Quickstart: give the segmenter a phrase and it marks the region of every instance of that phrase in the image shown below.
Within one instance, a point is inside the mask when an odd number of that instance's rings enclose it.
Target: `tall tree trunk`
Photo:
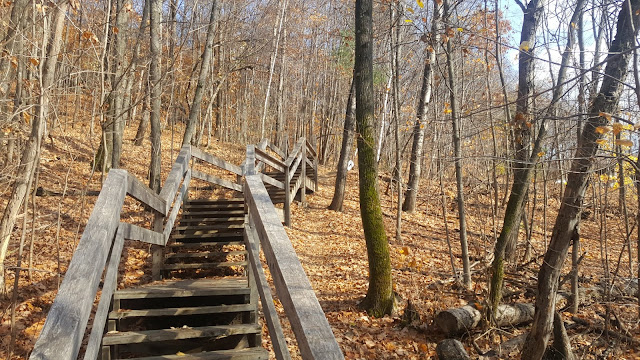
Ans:
[[[533,149],[527,157],[527,163],[520,163],[521,168],[514,172],[514,181],[505,212],[503,226],[495,246],[491,271],[490,298],[489,303],[490,317],[494,316],[502,296],[502,289],[504,274],[504,262],[506,250],[510,243],[517,237],[526,195],[536,164],[540,156],[541,144],[546,132],[546,119],[555,113],[556,106],[562,96],[566,74],[575,41],[575,30],[574,26],[568,26],[568,37],[557,79],[557,85],[553,90],[552,99],[546,110],[542,115]],[[585,0],[579,0],[576,4],[570,23],[577,23]]]
[[[214,0],[211,6],[211,12],[208,27],[205,47],[203,51],[199,74],[196,87],[193,101],[190,108],[189,117],[182,144],[185,145],[191,143],[195,131],[195,127],[199,117],[202,100],[204,94],[205,86],[209,79],[210,65],[213,52],[213,48],[215,36],[216,1]]]
[[[286,0],[280,0],[279,2],[280,12],[274,24],[273,35],[273,41],[274,51],[271,58],[268,81],[265,94],[265,100],[261,120],[260,135],[260,139],[265,138],[265,125],[269,104],[271,85],[273,75],[279,47],[279,43],[287,7],[288,1]]]
[[[328,208],[331,210],[339,211],[343,211],[343,206],[348,170],[349,157],[352,149],[355,135],[355,113],[356,109],[354,76],[352,79],[347,104],[344,125],[342,144],[339,160],[337,166],[337,172],[333,198],[331,203]]]
[[[31,133],[23,153],[9,200],[0,221],[0,292],[4,292],[4,261],[6,257],[11,233],[16,221],[19,209],[23,203],[27,194],[28,186],[34,174],[38,164],[42,137],[45,131],[47,117],[49,110],[50,99],[56,67],[57,59],[60,52],[62,35],[67,11],[69,5],[67,0],[63,0],[56,4],[53,12],[52,27],[48,33],[43,34],[45,39],[49,38],[48,45],[45,58],[41,62],[41,77],[40,82],[42,90],[39,97],[32,123]]]
[[[596,127],[607,125],[608,121],[602,114],[612,113],[616,110],[630,61],[640,19],[640,0],[626,0],[618,16],[616,36],[610,47],[605,73],[600,90],[589,109],[589,116],[585,123],[568,177],[566,190],[557,216],[548,250],[545,255],[538,277],[538,294],[536,298],[536,309],[532,327],[522,352],[522,360],[542,359],[552,328],[558,282],[562,266],[566,258],[573,233],[580,219],[584,196],[599,146],[597,142],[603,136],[596,131]]]
[[[354,77],[356,96],[356,129],[360,136],[357,140],[358,150],[360,209],[366,243],[369,267],[369,287],[366,296],[361,305],[367,312],[373,316],[379,317],[392,312],[394,304],[389,247],[384,227],[377,181],[377,166],[374,149],[374,127],[373,54],[373,39],[372,0],[356,0],[355,19],[355,56]]]
[[[151,150],[149,180],[149,187],[159,193],[161,184],[160,174],[161,166],[161,129],[160,125],[162,88],[161,79],[161,35],[162,31],[161,27],[162,19],[162,0],[148,0],[150,3],[150,44],[151,60],[149,74],[149,82],[151,87],[150,94],[150,112],[151,134]]]
[[[109,111],[113,124],[112,142],[113,144],[111,164],[113,168],[119,168],[122,151],[122,147],[124,127],[124,110],[123,105],[125,93],[124,95],[126,59],[126,47],[127,33],[126,29],[129,18],[129,11],[127,5],[131,6],[128,0],[117,0],[116,16],[116,28],[119,31],[114,31],[115,35],[114,58],[114,71],[112,83],[112,98]]]
[[[415,211],[417,195],[421,174],[421,166],[424,149],[424,140],[426,124],[426,117],[428,108],[431,98],[433,82],[433,67],[436,63],[436,59],[440,43],[440,22],[442,15],[442,10],[441,1],[434,0],[434,14],[432,20],[430,43],[428,50],[429,56],[425,61],[416,120],[413,129],[413,140],[410,161],[409,177],[407,185],[407,189],[403,206],[403,210],[410,212]]]
[[[464,195],[464,191],[462,181],[462,156],[460,134],[458,114],[456,86],[456,80],[454,77],[453,52],[452,41],[449,37],[446,43],[446,52],[449,88],[450,99],[453,143],[454,149],[454,161],[457,192],[457,203],[459,219],[460,234],[460,238],[463,266],[463,286],[469,290],[471,287],[471,275],[468,251]],[[449,5],[447,0],[444,0],[444,18],[446,19],[451,15],[449,12]]]

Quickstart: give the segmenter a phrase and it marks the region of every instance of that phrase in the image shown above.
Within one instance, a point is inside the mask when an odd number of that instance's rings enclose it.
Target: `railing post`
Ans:
[[[306,206],[306,185],[307,181],[306,174],[306,164],[307,154],[306,139],[304,145],[301,149],[301,154],[302,158],[301,161],[302,165],[301,172],[301,187],[300,200],[303,206]]]
[[[152,257],[152,278],[155,282],[162,279],[162,270],[164,259],[164,246],[156,245],[151,245]],[[164,217],[160,214],[155,214],[153,222],[153,230],[159,233],[163,234],[163,229]]]
[[[285,226],[290,227],[291,225],[291,197],[290,178],[289,180],[290,172],[290,165],[285,165],[284,189],[285,198],[284,205],[284,214]]]

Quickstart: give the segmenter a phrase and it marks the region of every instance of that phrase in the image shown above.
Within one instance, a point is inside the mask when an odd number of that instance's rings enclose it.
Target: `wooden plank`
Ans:
[[[191,171],[192,170],[188,169],[181,187],[177,198],[173,207],[166,221],[166,224],[163,232],[164,240],[165,245],[172,231],[176,219],[184,198],[186,196],[191,178]]]
[[[274,144],[269,141],[267,147],[277,154],[278,155],[283,159],[286,158],[286,153]]]
[[[184,145],[179,153],[165,182],[160,192],[160,197],[166,201],[166,206],[164,214],[168,214],[174,199],[176,191],[178,191],[180,185],[189,167],[189,161],[191,157],[190,152],[190,145]]]
[[[305,140],[304,136],[297,141],[297,142],[295,146],[289,156],[285,162],[285,166],[291,166],[291,165],[294,160],[298,155],[301,151]]]
[[[302,157],[303,153],[301,152],[300,152],[292,164],[289,171],[289,179],[286,180],[288,181],[289,183],[294,176],[298,168],[298,167],[301,163],[303,156]]]
[[[180,253],[166,254],[165,259],[193,258],[206,257],[210,258],[215,257],[231,256],[240,255],[246,255],[248,251],[241,250],[236,251],[212,251],[198,252]]]
[[[194,269],[205,269],[222,268],[236,266],[245,266],[248,264],[245,260],[241,262],[218,262],[196,263],[192,263],[184,264],[186,263],[166,264],[163,266],[164,270],[171,270]]]
[[[201,172],[197,170],[191,170],[193,177],[230,189],[236,191],[241,192],[243,191],[241,183],[240,185],[231,181],[226,180]]]
[[[220,350],[204,352],[192,354],[167,355],[136,358],[136,360],[269,360],[269,352],[263,348],[259,347],[254,347],[252,348],[224,350]]]
[[[137,200],[150,207],[158,213],[164,216],[167,208],[165,200],[148,187],[138,180],[134,175],[128,174],[127,178],[128,182],[127,193],[131,196]]]
[[[307,149],[311,154],[313,158],[317,157],[317,153],[313,145],[307,140],[305,140]]]
[[[278,188],[280,189],[284,189],[284,183],[273,178],[266,174],[262,173],[260,173],[261,178],[263,181],[263,182]]]
[[[109,251],[119,224],[119,218],[126,194],[127,184],[127,171],[118,169],[114,169],[109,172],[66,273],[55,300],[49,312],[41,333],[31,354],[30,359],[76,359],[84,336],[85,331],[105,265]]]
[[[197,225],[181,226],[175,227],[176,231],[199,230],[203,231],[206,230],[224,230],[235,231],[244,227],[244,224],[240,223],[238,224],[234,224],[220,223],[222,224],[206,225]]]
[[[252,305],[248,304],[238,304],[234,305],[205,306],[197,307],[188,307],[166,308],[154,309],[132,310],[123,310],[113,311],[109,313],[109,319],[119,319],[135,317],[149,317],[172,316],[182,316],[208,314],[215,314],[235,312],[246,312],[254,310]]]
[[[274,353],[277,360],[286,360],[291,358],[283,332],[281,324],[273,299],[269,284],[267,281],[259,256],[258,239],[255,229],[249,223],[246,228],[245,235],[246,248],[248,252],[248,257],[251,264],[251,268],[256,279],[257,289],[260,296],[264,315],[269,331]]]
[[[184,297],[201,296],[232,295],[245,295],[249,294],[249,289],[247,286],[247,279],[242,277],[236,277],[232,278],[204,279],[169,281],[162,281],[135,288],[128,288],[116,291],[114,294],[114,299],[129,299],[152,298]]]
[[[103,285],[97,310],[92,325],[92,329],[89,338],[84,357],[85,360],[91,360],[96,359],[101,346],[102,339],[112,297],[117,285],[118,268],[124,243],[124,234],[123,227],[119,226],[116,234],[103,282]]]
[[[263,138],[257,145],[256,143],[256,148],[261,150],[263,151],[267,150],[266,149],[269,141],[267,140],[269,139]]]
[[[107,333],[103,339],[103,344],[107,346],[110,345],[140,343],[179,340],[184,339],[201,338],[227,336],[242,334],[250,334],[259,333],[261,329],[260,325],[248,324],[240,324],[236,325],[225,325],[184,328],[125,332]]]
[[[226,217],[243,216],[245,212],[245,209],[239,210],[228,210],[224,210],[212,211],[199,211],[193,212],[187,211],[183,212],[182,216],[183,218],[188,217]]]
[[[204,161],[208,163],[241,176],[244,174],[241,167],[234,164],[228,162],[209,153],[205,152],[200,149],[196,147],[191,147],[191,155],[194,157]]]
[[[128,240],[135,240],[145,242],[151,244],[164,246],[167,243],[162,233],[140,227],[132,224],[121,222],[120,227],[122,230],[124,238]]]
[[[171,248],[190,249],[198,249],[204,247],[217,247],[226,245],[233,246],[240,246],[245,244],[241,241],[216,241],[214,242],[209,242],[187,243],[180,243],[182,242],[168,244],[167,247]]]
[[[278,171],[283,172],[286,165],[286,164],[267,153],[257,148],[255,150],[256,155],[256,159],[277,170]]]
[[[328,322],[296,254],[275,210],[267,192],[262,182],[258,176],[246,176],[245,181],[246,196],[252,199],[249,211],[260,239],[274,282],[277,294],[282,303],[297,340],[303,359],[345,359]]]

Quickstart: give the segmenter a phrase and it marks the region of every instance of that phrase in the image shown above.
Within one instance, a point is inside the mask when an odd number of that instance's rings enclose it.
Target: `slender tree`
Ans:
[[[392,312],[394,304],[394,299],[392,287],[391,268],[388,242],[384,227],[377,181],[377,165],[374,148],[374,127],[373,54],[373,41],[372,0],[356,0],[355,13],[355,63],[354,77],[356,97],[356,128],[359,135],[357,139],[358,151],[360,209],[366,243],[369,267],[369,285],[367,294],[361,305],[370,315],[379,317]]]
[[[149,73],[150,99],[151,146],[149,187],[159,193],[161,182],[160,178],[161,160],[161,130],[160,125],[162,88],[161,79],[161,38],[162,4],[162,0],[150,0],[150,5],[150,43],[151,61]]]
[[[564,262],[567,256],[572,237],[581,215],[584,196],[599,146],[598,141],[602,136],[596,129],[601,126],[606,126],[609,122],[607,114],[611,114],[616,110],[634,48],[640,22],[640,0],[625,0],[617,18],[617,29],[615,37],[610,47],[601,87],[589,109],[572,163],[567,181],[567,185],[553,230],[551,240],[538,276],[538,294],[536,298],[535,312],[532,329],[528,336],[522,351],[522,360],[536,360],[542,358],[552,330],[559,276]]]

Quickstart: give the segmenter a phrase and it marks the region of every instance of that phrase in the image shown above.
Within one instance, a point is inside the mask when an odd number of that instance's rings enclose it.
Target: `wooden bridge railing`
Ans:
[[[343,357],[328,323],[278,217],[260,176],[256,174],[256,153],[250,151],[242,168],[188,145],[182,148],[159,194],[157,194],[125,170],[113,169],[108,174],[44,325],[29,359],[77,359],[87,328],[88,323],[101,280],[103,284],[83,359],[97,359],[112,296],[117,286],[118,269],[125,239],[143,241],[153,245],[153,279],[159,279],[163,248],[167,242],[193,177],[227,188],[244,193],[249,210],[248,225],[245,231],[251,267],[261,296],[275,351],[278,359],[290,359],[267,283],[259,263],[258,244],[263,244],[278,295],[285,307],[285,312],[291,323],[304,359],[339,359]],[[123,205],[127,195],[146,205],[154,215],[152,230],[120,221]],[[237,175],[237,183],[192,169],[191,159],[198,159]],[[291,169],[292,162],[286,160],[284,171]],[[303,168],[309,163],[303,155]]]
[[[288,156],[276,146],[272,144],[266,139],[264,139],[250,150],[252,154],[255,153],[255,159],[257,162],[255,166],[256,172],[261,178],[263,182],[273,186],[284,191],[284,222],[286,226],[291,226],[291,203],[302,186],[303,190],[299,192],[299,202],[306,203],[305,190],[308,185],[313,185],[312,190],[317,190],[318,174],[317,169],[318,165],[317,154],[312,145],[303,137],[298,140],[291,152]],[[262,172],[268,166],[285,175],[283,181],[278,180]],[[310,184],[308,184],[307,169],[313,169],[314,176]],[[269,154],[266,150],[268,148],[281,157],[280,159]],[[301,169],[299,177],[295,177],[296,170]],[[291,182],[295,179],[295,183]]]

